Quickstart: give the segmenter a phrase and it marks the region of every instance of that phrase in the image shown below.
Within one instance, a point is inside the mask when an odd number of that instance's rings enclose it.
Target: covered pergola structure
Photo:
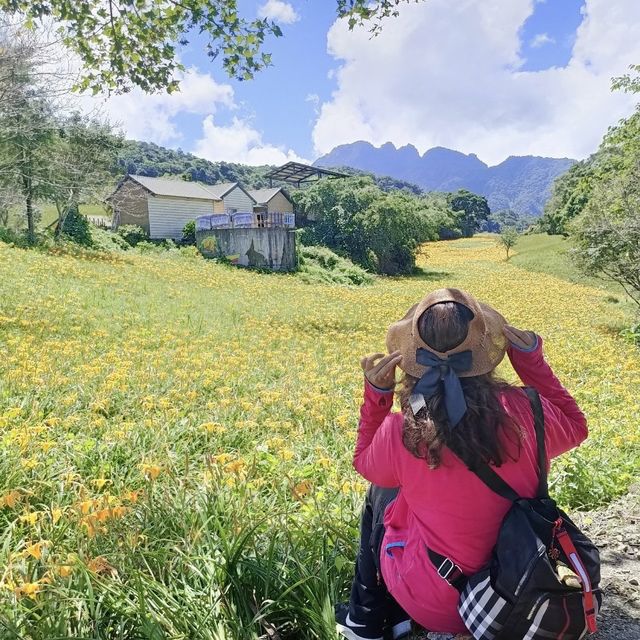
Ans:
[[[289,162],[284,165],[266,174],[265,177],[269,178],[271,187],[273,187],[273,180],[286,182],[300,187],[303,183],[314,182],[324,177],[331,178],[344,178],[351,177],[347,174],[338,172],[296,162]]]

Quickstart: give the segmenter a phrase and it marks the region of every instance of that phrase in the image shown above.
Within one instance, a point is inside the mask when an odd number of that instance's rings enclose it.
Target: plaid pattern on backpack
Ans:
[[[600,563],[598,550],[548,495],[543,414],[539,396],[534,389],[525,388],[534,413],[539,467],[538,498],[523,499],[487,464],[471,470],[492,490],[513,503],[502,524],[489,566],[472,576],[466,576],[452,560],[427,548],[427,552],[439,575],[460,592],[458,611],[475,640],[578,640],[596,631],[596,615],[602,601],[600,588]]]

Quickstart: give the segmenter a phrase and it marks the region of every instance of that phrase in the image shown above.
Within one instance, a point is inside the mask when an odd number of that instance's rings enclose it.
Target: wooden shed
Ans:
[[[208,185],[176,179],[128,175],[119,184],[108,200],[113,209],[113,228],[126,224],[134,224],[144,228],[152,239],[181,239],[184,225],[200,216],[218,213],[252,212],[256,201],[237,183],[227,183],[216,185]]]
[[[265,189],[255,190],[248,192],[256,202],[253,209],[257,213],[263,212],[274,213],[293,213],[294,206],[292,201],[284,189],[280,188],[269,188]]]

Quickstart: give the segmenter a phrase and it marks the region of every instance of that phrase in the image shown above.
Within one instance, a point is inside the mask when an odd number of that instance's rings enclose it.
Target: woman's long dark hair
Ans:
[[[480,462],[489,463],[499,466],[509,457],[502,436],[514,444],[518,454],[521,441],[521,429],[505,412],[498,398],[500,391],[511,388],[509,384],[496,378],[492,372],[483,375],[460,378],[467,406],[467,410],[463,418],[453,429],[450,424],[445,407],[443,388],[427,400],[424,408],[414,415],[409,403],[409,397],[418,379],[407,374],[403,378],[399,395],[404,416],[403,437],[404,446],[416,457],[424,459],[432,469],[440,466],[442,446],[446,446],[460,457],[468,467],[473,468]],[[469,323],[473,316],[472,312],[464,305],[454,302],[444,302],[432,306],[423,313],[418,323],[418,330],[423,341],[436,351],[445,352],[461,344],[467,336]]]

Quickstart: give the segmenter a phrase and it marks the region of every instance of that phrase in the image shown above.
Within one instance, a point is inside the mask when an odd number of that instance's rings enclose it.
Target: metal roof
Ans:
[[[275,188],[261,189],[249,191],[249,195],[250,195],[255,199],[258,204],[265,204],[269,202],[277,193],[282,192],[285,197],[289,200],[290,199],[280,186]]]
[[[319,179],[324,176],[339,178],[344,178],[351,177],[347,174],[341,173],[313,166],[295,162],[289,162],[284,165],[266,174],[266,177],[272,181],[277,180],[298,184],[308,181],[313,178]]]
[[[196,182],[191,182],[179,179],[159,178],[135,175],[128,176],[136,181],[152,193],[156,195],[211,200],[218,200],[222,198],[208,188]]]
[[[235,187],[240,185],[236,182],[230,182],[228,183],[223,183],[212,185],[203,185],[203,187],[213,195],[215,199],[221,199]]]

